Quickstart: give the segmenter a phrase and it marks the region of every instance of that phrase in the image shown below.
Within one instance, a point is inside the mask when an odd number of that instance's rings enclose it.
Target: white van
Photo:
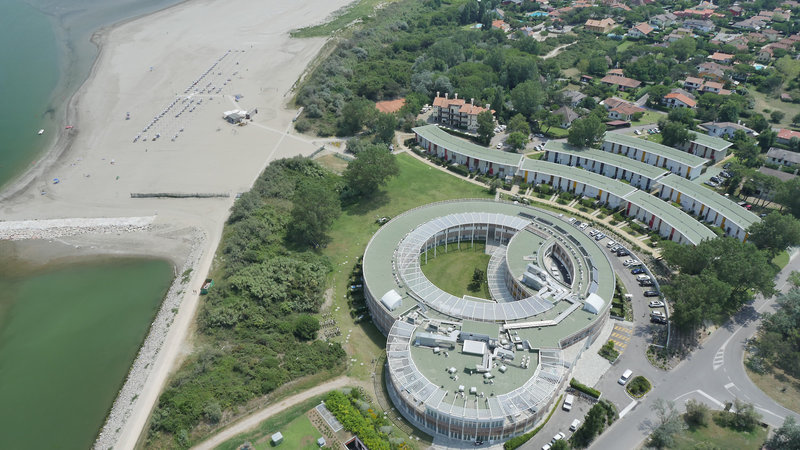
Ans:
[[[573,432],[576,431],[579,426],[581,422],[579,419],[574,419],[571,424],[569,428],[569,430]]]
[[[646,281],[651,279],[649,275],[641,274],[642,275],[638,275],[636,279],[638,280],[636,281]]]
[[[574,401],[574,396],[570,394],[567,394],[563,403],[562,408],[566,411],[570,411],[572,407],[572,405]]]
[[[618,381],[619,385],[625,385],[630,378],[632,374],[632,370],[628,369],[624,371],[624,372]]]

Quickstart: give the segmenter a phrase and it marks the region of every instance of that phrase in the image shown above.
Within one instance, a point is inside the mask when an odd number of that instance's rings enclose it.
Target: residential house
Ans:
[[[664,38],[665,41],[671,43],[677,41],[686,37],[695,37],[696,35],[690,30],[686,28],[678,28],[672,32]]]
[[[730,7],[729,6],[728,11],[733,17],[737,17],[741,16],[744,11],[742,7],[738,5],[734,5]]]
[[[601,83],[608,85],[613,86],[623,91],[631,90],[638,88],[641,84],[641,82],[637,80],[618,75],[607,75],[601,79]]]
[[[511,26],[502,20],[498,19],[499,20],[493,20],[492,23],[492,28],[497,28],[507,33],[511,31]]]
[[[570,108],[566,106],[561,107],[553,112],[554,115],[560,115],[562,118],[560,126],[565,129],[570,127],[573,121],[580,118],[578,114]]]
[[[600,102],[601,106],[602,105],[608,110],[612,109],[621,104],[632,104],[618,97],[610,97]]]
[[[692,17],[696,18],[707,19],[711,17],[715,12],[711,9],[685,9],[687,10],[677,11],[674,14],[679,17]]]
[[[666,106],[672,108],[696,108],[696,101],[683,94],[675,92],[672,92],[664,96],[663,102]]]
[[[700,91],[705,92],[709,92],[721,95],[730,95],[731,91],[723,89],[723,85],[721,83],[709,81],[706,81],[701,88]]]
[[[433,103],[433,112],[432,116],[436,122],[472,131],[474,131],[478,129],[477,118],[478,114],[485,111],[489,111],[490,105],[486,104],[484,108],[474,104],[474,98],[468,103],[463,99],[459,99],[457,94],[451,100],[446,92],[444,97],[439,96],[438,91]]]
[[[769,44],[762,47],[758,52],[756,56],[756,60],[761,63],[767,63],[774,57],[773,51],[773,47]]]
[[[716,28],[715,24],[710,20],[692,19],[688,19],[683,22],[683,27],[704,33],[708,33],[712,31]]]
[[[768,28],[761,31],[761,33],[771,42],[776,42],[779,38],[780,36],[780,32],[776,30],[771,28]]]
[[[677,22],[678,18],[676,15],[668,11],[667,13],[655,15],[656,16],[651,17],[649,23],[652,25],[661,29],[674,25]]]
[[[690,133],[689,140],[681,144],[676,145],[675,147],[691,154],[715,161],[719,161],[725,158],[728,150],[733,144],[721,138],[697,133]]]
[[[749,18],[736,22],[731,26],[734,28],[750,30],[757,31],[765,27],[766,23],[757,16]]]
[[[592,82],[594,78],[591,76],[584,74],[585,75],[581,75],[580,80],[581,83],[588,83]]]
[[[734,55],[729,54],[720,52],[716,52],[708,57],[709,59],[715,62],[723,64],[729,64],[734,60]]]
[[[697,65],[698,76],[704,79],[722,81],[726,78],[725,75],[725,70],[728,70],[729,68],[714,62],[705,62]]]
[[[776,138],[776,142],[783,145],[789,145],[792,139],[795,138],[800,139],[800,132],[795,131],[787,129],[779,129]]]
[[[616,23],[613,19],[609,18],[603,18],[605,19],[598,20],[590,19],[586,21],[585,25],[585,29],[591,32],[602,33],[604,34],[609,32],[616,27]]]
[[[644,113],[646,110],[633,104],[626,102],[622,102],[608,110],[608,117],[611,119],[624,121],[629,122],[633,120],[633,116],[637,113]]]
[[[639,38],[646,37],[654,31],[654,28],[650,25],[648,23],[642,22],[631,28],[627,33],[629,37],[635,38]]]
[[[694,77],[687,77],[683,82],[684,88],[688,90],[693,91],[699,90],[703,86],[704,80],[700,78]]]
[[[574,108],[585,98],[588,96],[578,91],[572,90],[566,90],[563,93],[564,97],[569,101],[569,105]]]
[[[706,131],[709,136],[733,138],[735,132],[738,130],[745,132],[749,136],[756,136],[759,134],[751,129],[738,123],[728,122],[706,122],[697,126]]]
[[[773,164],[777,164],[787,166],[795,166],[800,165],[800,153],[794,152],[788,150],[771,147],[766,154],[767,161]]]

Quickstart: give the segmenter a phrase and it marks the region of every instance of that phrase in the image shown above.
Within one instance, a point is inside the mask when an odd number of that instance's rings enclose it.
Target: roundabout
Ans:
[[[596,334],[606,322],[616,280],[610,262],[596,241],[571,225],[564,216],[518,204],[480,200],[461,200],[426,205],[403,213],[380,228],[368,245],[363,259],[365,296],[374,322],[387,337],[387,386],[390,397],[403,416],[429,434],[463,442],[500,442],[531,430],[550,408],[576,360],[565,360],[563,349]],[[424,274],[421,267],[443,252],[472,248],[480,244],[490,258],[485,271],[490,299],[468,295],[456,296],[441,289]]]

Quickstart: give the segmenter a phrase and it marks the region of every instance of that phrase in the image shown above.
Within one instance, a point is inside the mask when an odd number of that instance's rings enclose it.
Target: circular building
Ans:
[[[500,442],[531,430],[547,411],[567,378],[572,361],[564,361],[562,349],[595,333],[604,325],[616,282],[609,260],[593,239],[571,225],[565,217],[523,205],[485,200],[459,200],[426,205],[403,213],[380,228],[368,244],[363,260],[364,292],[374,322],[387,337],[387,384],[390,397],[403,415],[421,429],[433,435],[464,441]],[[483,245],[490,259],[485,269],[489,298],[453,295],[438,287],[425,276],[421,267],[441,253],[477,245]]]

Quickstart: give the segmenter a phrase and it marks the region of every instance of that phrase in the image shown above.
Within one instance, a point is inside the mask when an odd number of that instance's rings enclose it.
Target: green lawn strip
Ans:
[[[745,368],[750,379],[755,385],[774,400],[786,408],[795,411],[800,410],[800,380],[790,376],[780,369],[773,367],[769,368],[767,372],[762,374],[752,371],[745,363]],[[745,359],[749,358],[751,354],[746,354]]]
[[[325,23],[298,29],[291,32],[291,36],[297,38],[320,37],[327,37],[332,33],[346,27],[355,20],[362,20],[374,13],[377,6],[399,0],[358,0],[345,6],[332,14]]]
[[[701,444],[705,444],[707,448],[734,449],[741,450],[760,449],[767,436],[767,431],[760,427],[752,432],[741,432],[717,425],[713,420],[709,420],[708,426],[703,427],[699,427],[683,430],[674,436],[675,444],[672,448],[677,449],[692,449]],[[715,411],[711,415],[718,415],[720,412]],[[714,447],[707,447],[710,443]]]
[[[278,414],[271,417],[260,423],[256,429],[236,436],[219,445],[215,450],[234,450],[247,441],[254,444],[266,436],[265,448],[269,447],[269,437],[276,432],[280,431],[284,436],[284,447],[289,448],[316,448],[316,440],[320,435],[313,427],[306,417],[304,413],[320,403],[324,398],[326,394],[322,394],[311,398],[303,402],[288,408]],[[313,447],[298,446],[295,438],[302,432],[313,432],[315,437],[312,442]],[[303,419],[307,425],[303,425]],[[263,448],[257,445],[256,448]]]
[[[667,116],[662,113],[657,112],[649,110],[645,112],[640,120],[632,122],[632,126],[636,126],[648,124],[656,124],[660,118]]]
[[[782,269],[788,264],[789,260],[789,255],[788,251],[784,251],[772,258],[772,263],[776,265],[781,269]]]
[[[424,274],[432,283],[445,291],[458,297],[466,295],[489,299],[490,297],[487,284],[485,280],[489,261],[491,256],[485,253],[485,245],[476,243],[471,247],[469,243],[460,243],[461,251],[455,243],[447,246],[447,253],[444,246],[439,246],[436,250],[437,255],[435,258],[433,251],[427,251],[427,265],[425,261],[425,254],[421,255],[421,267]],[[475,268],[484,272],[484,280],[476,292],[469,289]]]

